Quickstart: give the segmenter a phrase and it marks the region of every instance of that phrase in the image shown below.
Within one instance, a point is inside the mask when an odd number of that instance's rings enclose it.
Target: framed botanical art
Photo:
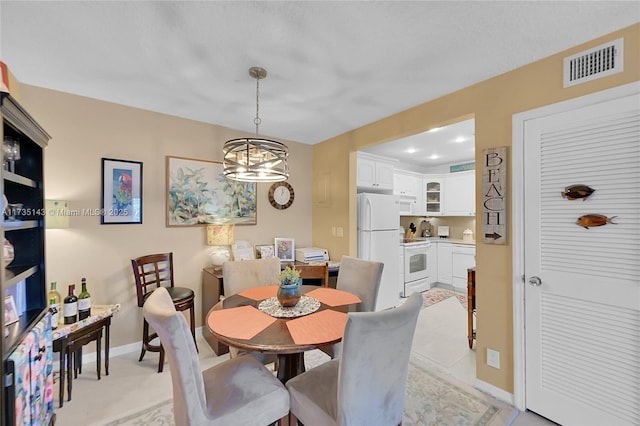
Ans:
[[[166,156],[166,186],[167,190],[166,211],[166,226],[195,226],[209,224],[255,225],[257,221],[256,182],[240,182],[228,179],[222,174],[223,166],[221,162],[209,161],[178,157]]]
[[[4,325],[8,325],[18,321],[19,317],[15,302],[12,295],[7,295],[4,299]]]
[[[294,239],[290,238],[274,238],[275,246],[275,253],[278,258],[283,261],[295,261],[295,246]]]
[[[275,245],[257,245],[255,246],[256,254],[262,259],[266,259],[275,257],[274,246]]]
[[[142,163],[134,161],[112,159],[108,158],[102,158],[101,211],[100,209],[101,224],[142,224]]]

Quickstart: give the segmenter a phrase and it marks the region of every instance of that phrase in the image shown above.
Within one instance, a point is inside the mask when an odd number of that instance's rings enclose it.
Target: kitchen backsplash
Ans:
[[[400,219],[400,224],[405,230],[409,229],[410,223],[414,223],[417,228],[416,236],[422,236],[424,230],[428,227],[431,236],[436,237],[437,236],[437,226],[449,226],[450,230],[449,235],[449,239],[462,239],[464,230],[467,229],[471,229],[474,233],[473,239],[476,240],[475,217],[457,217],[451,216],[431,217],[427,218],[429,222],[423,222],[424,217],[420,216],[415,217],[409,216],[402,216]]]

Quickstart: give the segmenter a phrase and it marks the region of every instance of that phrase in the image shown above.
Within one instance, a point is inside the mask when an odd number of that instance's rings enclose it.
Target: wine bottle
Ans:
[[[54,331],[57,327],[59,322],[59,313],[56,304],[55,298],[50,298],[49,308],[49,312],[51,312],[51,326]]]
[[[62,308],[61,304],[62,298],[60,294],[57,290],[57,283],[55,282],[51,282],[50,290],[47,295],[49,300],[54,299],[54,303],[58,314],[58,320],[62,313]],[[52,326],[54,325],[53,322],[52,321]],[[57,326],[56,322],[55,326]]]
[[[81,292],[78,296],[78,313],[79,321],[89,317],[91,314],[91,294],[87,291],[86,282],[86,278],[81,278],[81,284],[82,288]]]
[[[77,304],[78,298],[73,294],[75,286],[73,283],[68,286],[69,292],[68,296],[64,298],[63,304],[64,314],[64,324],[71,324],[77,322],[78,302]]]

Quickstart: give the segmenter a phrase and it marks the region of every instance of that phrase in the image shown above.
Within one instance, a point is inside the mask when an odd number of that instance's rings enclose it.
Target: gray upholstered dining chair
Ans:
[[[235,261],[227,261],[222,266],[224,293],[226,295],[232,295],[248,289],[260,286],[279,285],[280,261],[277,257],[267,259],[259,259]]]
[[[377,312],[356,312],[348,314],[343,340],[342,357],[327,362],[289,380],[286,384],[291,400],[290,424],[294,425],[298,419],[306,425],[400,425],[403,419],[406,384],[411,346],[419,313],[423,303],[421,294],[415,292],[399,307]]]
[[[194,343],[189,328],[183,315],[177,311],[166,288],[159,287],[146,300],[143,307],[144,316],[157,333],[164,348],[169,362],[173,387],[174,419],[176,425],[224,425],[237,424],[262,426],[276,422],[281,425],[286,424],[289,411],[289,396],[287,391],[277,378],[255,359],[247,355],[228,360],[202,372]]]
[[[342,256],[336,285],[336,289],[343,290],[357,295],[361,300],[358,310],[360,312],[371,312],[375,310],[384,264],[380,262],[365,260],[348,256]],[[319,348],[332,358],[339,356],[341,351],[341,342],[331,345],[326,345]]]
[[[248,289],[261,286],[278,285],[280,272],[280,259],[276,258],[270,258],[266,259],[259,259],[224,262],[222,266],[224,293],[226,295],[231,295],[236,294]],[[230,358],[234,358],[243,353],[248,353],[255,357],[264,364],[276,363],[275,367],[277,370],[277,356],[273,354],[265,354],[257,352],[253,352],[243,351],[233,347],[229,347]]]

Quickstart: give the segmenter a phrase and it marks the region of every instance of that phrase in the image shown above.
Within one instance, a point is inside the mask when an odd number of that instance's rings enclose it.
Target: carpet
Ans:
[[[422,293],[423,297],[423,308],[425,308],[447,299],[451,297],[456,297],[463,306],[466,311],[467,307],[467,296],[466,294],[438,287],[434,287]]]
[[[417,425],[459,425],[497,426],[509,424],[518,413],[516,409],[481,392],[432,367],[418,355],[412,354],[409,365],[403,426]],[[126,425],[131,426],[173,426],[173,404],[171,399],[146,407],[136,412],[126,414],[120,417],[102,424],[106,426]],[[330,359],[320,351],[311,351],[304,355],[308,369]]]

